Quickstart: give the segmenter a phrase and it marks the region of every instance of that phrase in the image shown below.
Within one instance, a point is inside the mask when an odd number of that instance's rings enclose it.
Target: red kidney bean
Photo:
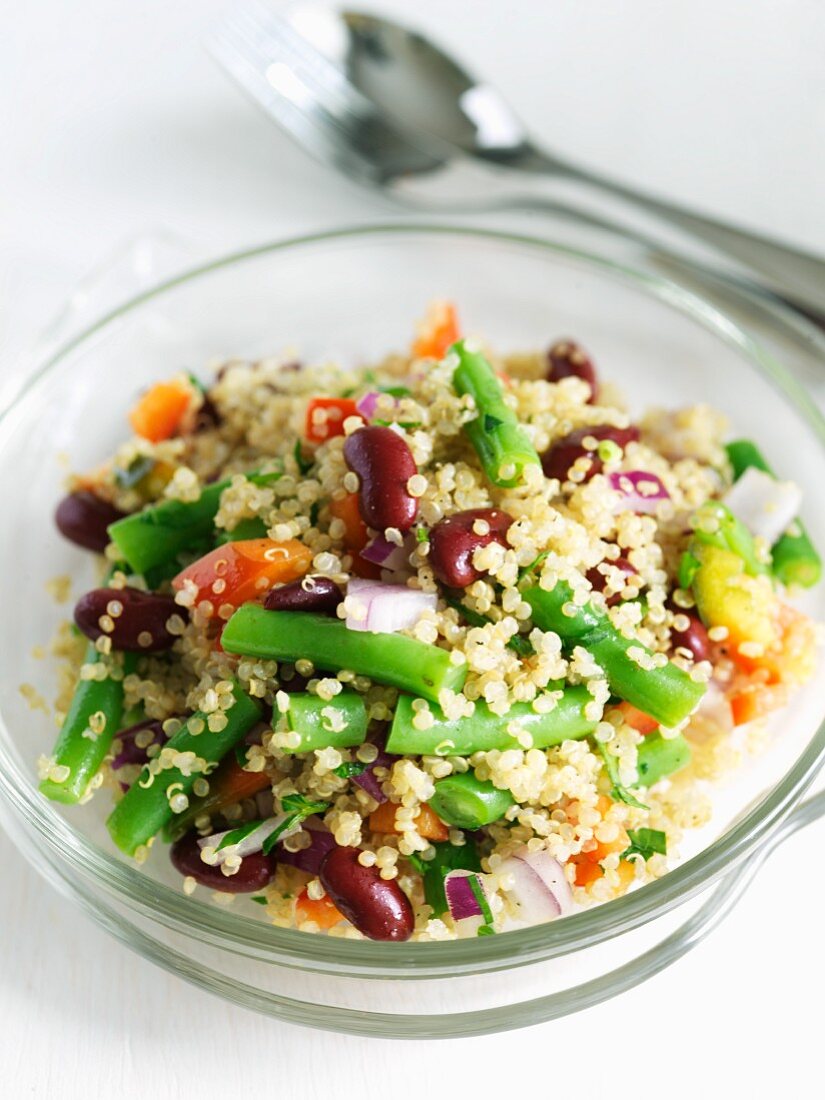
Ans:
[[[593,362],[580,345],[570,340],[560,340],[555,343],[547,353],[548,368],[547,381],[556,382],[567,377],[578,377],[588,383],[591,391],[588,403],[594,403],[597,399],[599,390],[596,372]]]
[[[61,534],[70,541],[84,548],[102,553],[110,541],[107,531],[109,525],[124,517],[124,513],[89,490],[82,490],[68,494],[60,501],[55,514],[55,522]]]
[[[407,481],[418,472],[409,446],[395,431],[383,426],[368,426],[357,430],[345,439],[344,456],[349,468],[357,474],[360,480],[359,507],[362,518],[368,526],[382,531],[391,526],[403,532],[412,527],[418,512],[418,500],[409,494]]]
[[[146,763],[148,759],[148,748],[152,745],[165,743],[168,739],[168,735],[164,732],[162,722],[147,719],[132,726],[118,732],[116,736],[122,746],[120,751],[111,761],[112,770],[117,770],[127,765],[142,764]],[[140,747],[136,742],[136,735],[143,732],[152,733],[152,739],[146,746]]]
[[[607,579],[597,566],[585,574],[593,589],[600,592],[606,587]],[[622,556],[608,563],[613,567],[619,569],[623,575],[628,578],[638,575],[629,562]],[[615,593],[606,599],[607,606],[612,606],[621,601],[622,597],[620,593]]]
[[[186,619],[188,613],[169,596],[146,592],[130,587],[119,589],[99,588],[86,593],[76,604],[74,618],[76,625],[92,641],[105,634],[111,638],[113,649],[137,652],[157,652],[169,649],[177,637],[169,632],[166,625],[169,617],[176,614]],[[112,629],[104,630],[99,621],[108,615]],[[111,603],[120,604],[120,612],[113,615],[109,609]]]
[[[274,876],[276,869],[276,857],[261,852],[249,854],[243,858],[237,871],[231,875],[225,875],[219,866],[210,866],[201,859],[197,833],[190,832],[175,842],[170,849],[170,860],[181,875],[193,877],[199,884],[214,890],[235,894],[253,892],[265,888]]]
[[[205,431],[213,429],[222,423],[222,417],[217,407],[208,394],[204,394],[201,404],[195,414],[192,430],[192,434],[198,434]]]
[[[337,608],[343,600],[343,595],[339,587],[330,578],[320,577],[306,577],[284,584],[269,591],[264,600],[264,607],[269,610],[306,611],[334,615]]]
[[[690,650],[696,662],[710,659],[711,647],[711,642],[705,626],[697,616],[675,606],[671,608],[676,615],[684,615],[690,622],[684,631],[678,631],[671,627],[671,644],[674,649],[678,647]]]
[[[330,898],[347,919],[363,934],[372,940],[403,941],[409,939],[414,929],[414,916],[411,904],[395,880],[383,880],[377,866],[365,867],[358,862],[359,849],[339,846],[333,849],[321,863],[320,880]]]
[[[591,464],[582,481],[586,481],[602,471],[603,464],[596,451],[586,448],[583,444],[583,440],[588,437],[593,437],[597,442],[609,440],[624,448],[630,443],[640,440],[639,428],[632,425],[624,429],[617,428],[606,425],[595,425],[576,429],[551,445],[541,458],[545,476],[563,481],[567,480],[568,472],[576,460],[584,456],[591,458]]]
[[[479,579],[484,573],[473,565],[473,552],[494,542],[506,547],[506,534],[514,519],[506,512],[496,509],[472,509],[453,514],[437,522],[430,531],[429,538],[430,542],[429,561],[437,579],[449,587],[464,588]],[[489,533],[482,535],[477,534],[473,528],[477,520],[488,523]]]

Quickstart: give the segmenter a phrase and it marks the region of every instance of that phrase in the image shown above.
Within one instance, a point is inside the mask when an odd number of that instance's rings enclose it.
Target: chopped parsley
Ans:
[[[484,416],[483,427],[485,432],[490,432],[505,422],[503,420],[487,412]]]
[[[116,468],[114,472],[115,480],[119,488],[126,489],[131,488],[138,484],[156,465],[156,460],[148,455],[137,455],[128,465],[126,469]]]
[[[298,793],[283,796],[280,800],[282,812],[286,815],[280,826],[273,831],[264,841],[262,845],[263,854],[269,854],[283,834],[299,825],[307,818],[313,815],[325,812],[330,807],[327,802],[309,800],[304,796]]]
[[[610,795],[614,801],[619,801],[630,806],[643,809],[649,809],[649,807],[638,799],[621,782],[619,776],[619,766],[616,757],[608,750],[607,746],[596,740],[595,745],[604,762],[607,773],[612,785]]]
[[[295,444],[293,452],[295,460],[298,466],[301,475],[306,475],[314,464],[314,460],[305,458],[303,452],[302,443],[299,438]]]
[[[250,900],[255,903],[261,905],[267,905],[268,901],[266,896],[250,896]]]
[[[369,765],[360,761],[352,761],[343,763],[339,766],[333,769],[333,773],[337,776],[345,779],[360,775],[368,769]]]
[[[646,861],[654,854],[667,855],[667,844],[666,835],[663,831],[645,828],[637,830],[628,830],[628,835],[631,841],[630,846],[621,854],[621,859],[626,860],[634,856],[639,856]]]
[[[254,820],[226,833],[216,849],[218,851],[240,843],[265,823],[261,820]]]

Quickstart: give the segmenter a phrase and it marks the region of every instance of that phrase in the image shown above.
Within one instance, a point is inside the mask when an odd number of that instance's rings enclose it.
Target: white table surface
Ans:
[[[0,843],[0,1092],[4,1097],[117,1098],[245,1095],[301,1098],[488,1096],[512,1083],[536,1096],[647,1097],[664,1088],[673,1098],[723,1095],[722,1080],[742,1096],[819,1095],[822,1086],[819,987],[825,969],[822,928],[824,823],[801,834],[767,867],[728,922],[685,960],[639,989],[582,1015],[502,1037],[446,1043],[373,1042],[297,1029],[235,1009],[159,971],[108,938],[47,887],[8,843]],[[110,0],[38,0],[5,8],[0,48],[0,344],[6,373],[15,370],[15,351],[43,327],[80,278],[125,241],[153,227],[172,229],[202,251],[218,251],[291,232],[386,214],[373,200],[309,161],[248,106],[202,54],[198,37],[227,4],[212,0],[112,4]],[[581,162],[715,213],[825,252],[825,65],[825,8],[815,0],[645,0],[552,4],[531,0],[417,0],[415,18],[509,91],[512,102],[539,134]],[[385,0],[384,8],[404,12],[402,0]]]

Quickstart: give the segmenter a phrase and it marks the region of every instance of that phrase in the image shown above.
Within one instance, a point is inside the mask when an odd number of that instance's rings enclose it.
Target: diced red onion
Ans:
[[[336,841],[330,832],[319,829],[307,829],[305,824],[304,829],[311,836],[311,843],[308,847],[295,851],[290,851],[280,842],[274,847],[276,862],[295,867],[310,874],[319,874],[321,863],[329,851],[336,847]]]
[[[396,757],[380,751],[378,757],[361,773],[352,777],[352,781],[373,797],[379,804],[387,801],[387,797],[382,788],[382,781],[376,777],[374,769],[378,767],[390,769]]]
[[[393,572],[399,571],[408,566],[409,557],[413,547],[413,540],[408,536],[400,546],[387,540],[383,535],[379,534],[370,541],[359,553],[362,558]]]
[[[621,498],[615,510],[620,511],[628,510],[640,514],[655,514],[660,503],[671,498],[659,476],[646,471],[634,470],[625,472],[608,473],[607,478],[612,488],[620,494]]]
[[[370,421],[375,414],[377,403],[381,393],[377,391],[369,391],[356,401],[356,408],[362,415],[366,419]]]
[[[347,610],[346,625],[350,630],[392,633],[412,627],[426,610],[436,610],[437,598],[434,593],[426,593],[403,586],[355,578],[349,581],[347,589]],[[351,603],[359,605],[359,612],[352,608]]]
[[[478,889],[485,894],[483,885],[478,875],[471,871],[459,869],[448,873],[444,879],[444,886],[445,894],[450,913],[455,921],[460,921],[476,917],[483,917],[483,911],[478,899],[471,886],[471,880],[475,878]]]
[[[722,498],[729,509],[749,530],[753,535],[764,537],[770,546],[782,536],[799,513],[802,500],[802,491],[794,482],[780,481],[761,470],[749,466]]]
[[[501,863],[497,869],[497,873],[511,875],[514,883],[508,892],[511,899],[518,904],[518,918],[529,924],[541,923],[565,914],[573,908],[572,894],[561,865],[545,851],[532,852],[524,846]]]
[[[111,766],[114,771],[128,765],[145,764],[149,758],[148,749],[155,744],[163,744],[169,739],[163,730],[162,723],[158,721],[147,719],[119,732],[116,736],[122,745],[121,749],[112,761]],[[138,746],[136,742],[136,735],[144,731],[152,731],[154,735],[152,740],[145,746]]]
[[[280,828],[287,819],[294,815],[288,814],[280,814],[267,820],[236,844],[231,844],[218,851],[219,846],[226,836],[237,828],[242,828],[242,825],[199,839],[198,844],[202,853],[205,848],[215,848],[214,859],[203,860],[211,865],[221,865],[230,854],[242,858],[262,850],[263,843],[271,834]],[[297,831],[302,825],[298,822],[283,832],[283,838]]]

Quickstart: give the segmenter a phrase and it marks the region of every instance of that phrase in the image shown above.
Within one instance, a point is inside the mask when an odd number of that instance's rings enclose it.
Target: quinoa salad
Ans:
[[[60,533],[99,558],[99,587],[82,595],[51,645],[60,660],[55,750],[38,761],[41,793],[67,805],[102,800],[113,845],[137,863],[170,858],[184,892],[254,911],[273,925],[335,936],[392,941],[472,938],[544,922],[621,895],[667,873],[685,832],[711,820],[713,784],[767,738],[766,721],[816,670],[818,627],[791,604],[796,591],[819,583],[821,562],[801,522],[800,488],[770,469],[756,441],[730,439],[725,417],[706,405],[629,415],[637,402],[572,339],[535,351],[510,353],[462,331],[453,305],[435,303],[406,350],[362,366],[274,359],[222,362],[207,382],[182,372],[136,396],[122,446],[96,469],[74,475],[55,515]]]

